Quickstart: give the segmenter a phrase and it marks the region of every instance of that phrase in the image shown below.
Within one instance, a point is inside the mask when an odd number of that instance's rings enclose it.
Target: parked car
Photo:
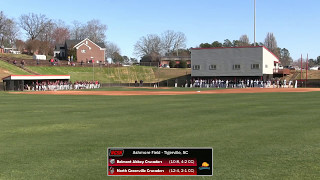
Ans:
[[[163,67],[165,68],[169,68],[171,67],[167,64],[164,64]]]

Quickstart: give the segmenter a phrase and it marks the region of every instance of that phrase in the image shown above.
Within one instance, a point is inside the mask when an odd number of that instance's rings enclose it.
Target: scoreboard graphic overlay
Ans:
[[[112,148],[108,148],[107,159],[107,175],[110,176],[212,176],[213,172],[212,166],[213,160],[213,148],[122,148],[114,147]]]

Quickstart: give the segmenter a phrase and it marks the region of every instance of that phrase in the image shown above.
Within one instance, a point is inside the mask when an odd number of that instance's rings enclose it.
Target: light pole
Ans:
[[[256,46],[256,0],[254,0],[254,46]]]
[[[94,59],[93,61],[94,57],[91,57],[91,59],[93,66],[93,82],[94,80]]]

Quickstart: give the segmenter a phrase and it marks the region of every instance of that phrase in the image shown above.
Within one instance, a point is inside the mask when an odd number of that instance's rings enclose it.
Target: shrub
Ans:
[[[170,68],[174,68],[176,66],[176,62],[172,60],[169,62],[169,64]]]
[[[181,60],[181,61],[179,65],[180,68],[187,68],[187,64],[186,60]]]

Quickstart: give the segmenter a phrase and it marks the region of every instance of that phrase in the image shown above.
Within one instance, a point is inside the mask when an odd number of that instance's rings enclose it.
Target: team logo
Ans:
[[[201,167],[199,167],[199,170],[210,170],[210,168],[209,165],[210,167],[209,163],[205,162],[203,162]]]
[[[109,160],[110,164],[114,164],[115,163],[115,159],[111,159]]]
[[[117,157],[122,156],[123,156],[124,152],[124,150],[120,150],[110,149],[109,152],[109,156]]]
[[[111,167],[109,169],[110,174],[113,174],[114,173],[114,169],[115,168]]]

